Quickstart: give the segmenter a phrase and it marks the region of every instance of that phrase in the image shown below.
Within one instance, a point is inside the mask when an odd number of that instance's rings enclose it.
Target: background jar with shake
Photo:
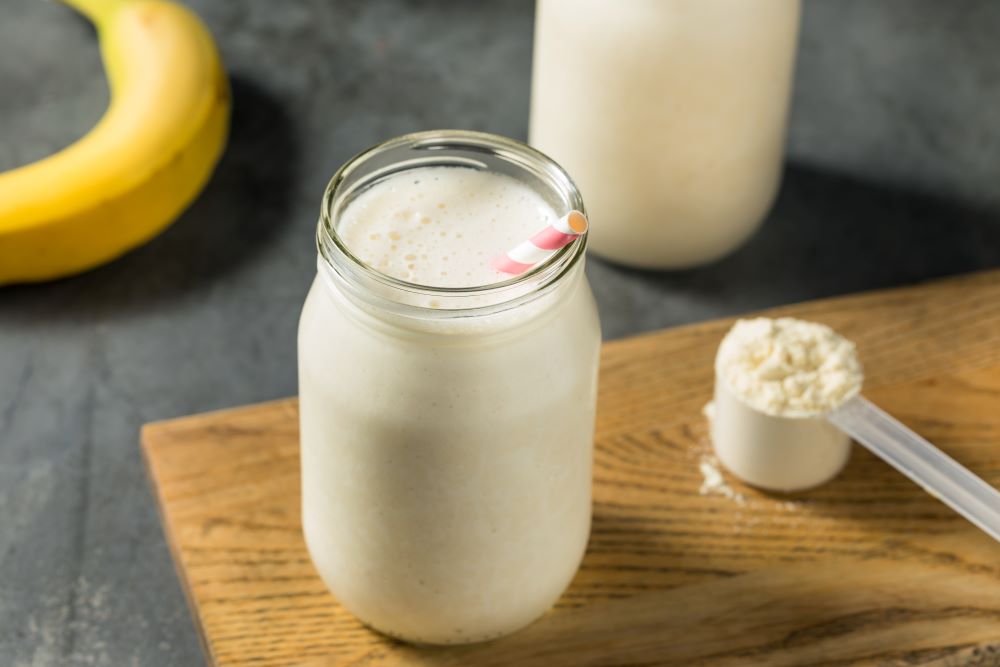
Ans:
[[[622,0],[539,0],[537,5],[531,103],[530,143],[555,158],[571,173],[586,197],[593,226],[592,250],[612,261],[644,268],[686,268],[710,262],[734,250],[758,228],[774,199],[780,180],[790,90],[799,25],[800,0]]]

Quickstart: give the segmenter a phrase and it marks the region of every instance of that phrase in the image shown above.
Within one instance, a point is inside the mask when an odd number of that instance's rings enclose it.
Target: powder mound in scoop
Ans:
[[[863,382],[863,373],[854,344],[825,325],[789,318],[756,318],[737,321],[721,343],[716,360],[716,372],[731,392],[750,406],[767,414],[781,416],[813,416],[832,410],[859,392]]]

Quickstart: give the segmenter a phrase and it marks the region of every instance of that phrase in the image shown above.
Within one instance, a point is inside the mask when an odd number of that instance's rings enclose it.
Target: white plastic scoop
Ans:
[[[1000,493],[966,468],[859,394],[827,414],[827,420],[866,448],[915,482],[931,495],[943,502],[996,540],[1000,542]]]
[[[739,320],[723,340],[716,358],[715,394],[710,413],[713,446],[720,461],[731,472],[749,484],[776,492],[802,491],[827,482],[840,472],[848,457],[852,438],[1000,542],[1000,492],[860,395],[864,377],[853,344],[824,325],[787,318]]]

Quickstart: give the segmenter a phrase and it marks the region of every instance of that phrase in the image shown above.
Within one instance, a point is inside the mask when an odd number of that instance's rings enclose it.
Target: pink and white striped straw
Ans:
[[[574,210],[557,220],[535,234],[529,239],[493,259],[490,264],[500,272],[516,275],[523,273],[544,260],[586,232],[589,225],[584,213]]]

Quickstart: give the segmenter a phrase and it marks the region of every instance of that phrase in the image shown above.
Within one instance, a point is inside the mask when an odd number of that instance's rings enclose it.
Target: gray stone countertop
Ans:
[[[336,167],[353,153],[382,139],[415,130],[445,127],[476,129],[525,138],[527,123],[533,4],[527,0],[242,0],[191,0],[218,38],[233,81],[234,113],[230,146],[210,186],[188,212],[158,239],[103,268],[51,284],[0,288],[0,664],[20,667],[58,665],[198,665],[204,659],[165,545],[140,458],[136,434],[144,422],[291,395],[296,392],[295,333],[299,309],[314,271],[313,232],[322,188]],[[1000,4],[991,0],[807,0],[783,189],[763,229],[741,250],[712,266],[684,272],[641,272],[590,260],[588,267],[607,338],[817,297],[901,284],[1000,265]],[[88,25],[61,5],[30,0],[5,1],[0,35],[0,170],[39,158],[74,140],[99,118],[108,99],[94,37]]]

